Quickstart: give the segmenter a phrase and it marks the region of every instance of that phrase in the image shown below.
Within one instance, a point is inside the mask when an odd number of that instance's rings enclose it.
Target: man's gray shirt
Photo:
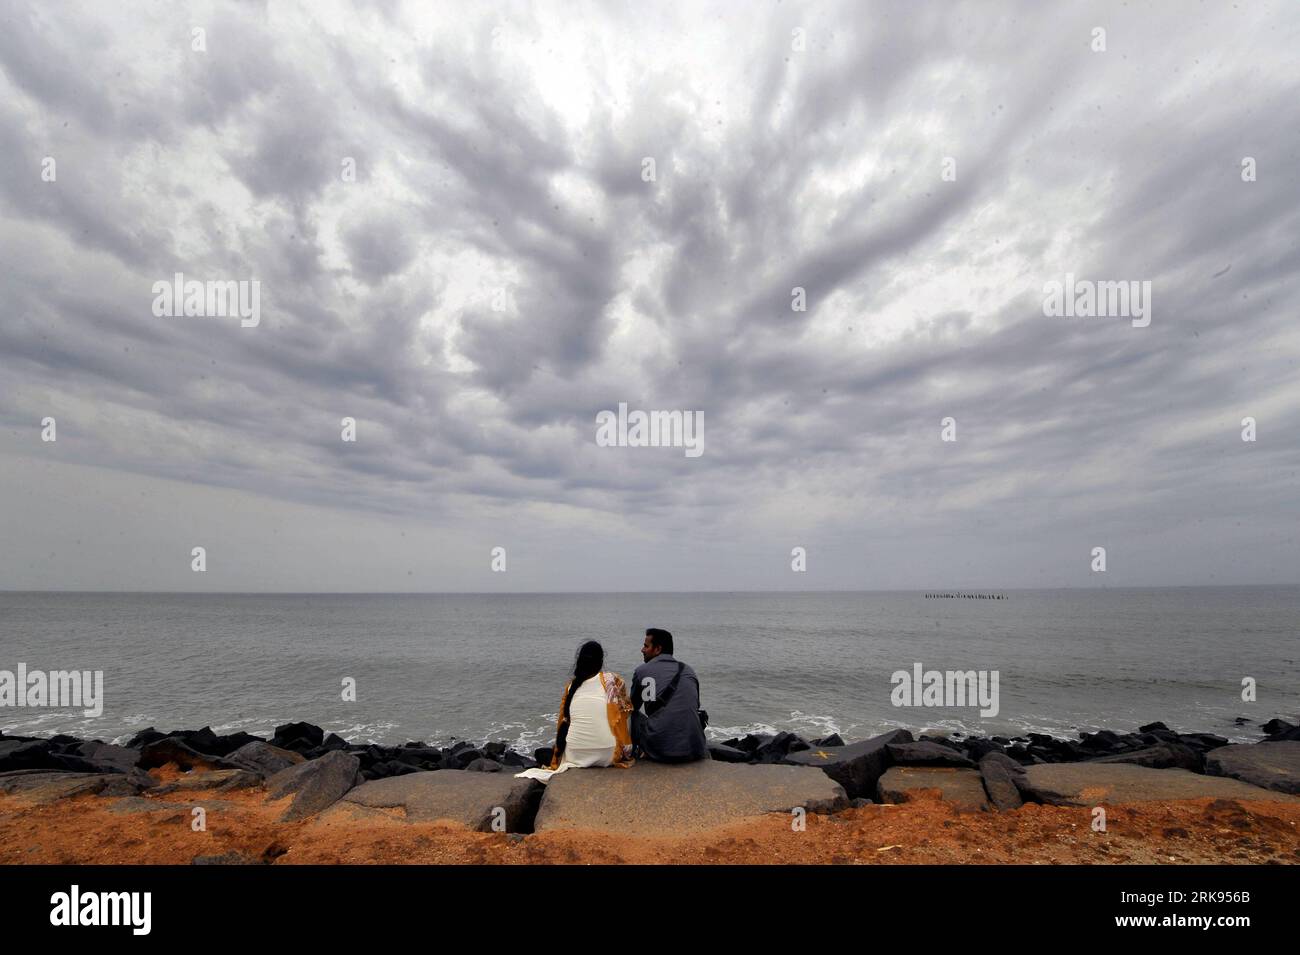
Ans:
[[[661,698],[677,674],[679,663],[671,654],[664,653],[636,668],[631,689],[633,741],[651,761],[684,762],[707,758],[708,754],[705,736],[698,717],[700,691],[698,679],[692,668],[683,664],[681,678],[665,705],[656,708],[654,701]],[[653,693],[647,694],[649,680],[653,680]],[[654,713],[646,714],[647,702]]]

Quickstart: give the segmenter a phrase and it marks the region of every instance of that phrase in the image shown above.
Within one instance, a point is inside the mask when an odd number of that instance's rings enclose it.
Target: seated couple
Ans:
[[[527,770],[516,775],[547,781],[553,774],[575,768],[600,767],[630,767],[637,757],[662,762],[685,762],[709,758],[704,732],[708,716],[699,709],[699,682],[692,668],[674,659],[672,635],[664,630],[648,628],[641,651],[644,663],[635,670],[630,694],[619,675],[604,670],[604,650],[598,642],[588,641],[579,648],[571,680],[566,685],[557,721],[556,740],[550,767]]]

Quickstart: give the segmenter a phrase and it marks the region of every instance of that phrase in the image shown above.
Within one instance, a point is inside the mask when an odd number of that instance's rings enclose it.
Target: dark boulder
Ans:
[[[0,740],[0,772],[28,769],[53,769],[58,768],[53,759],[47,740],[32,740],[28,741],[12,739]]]
[[[142,747],[138,764],[143,769],[155,768],[172,763],[185,770],[199,769],[208,770],[231,768],[229,763],[220,757],[210,756],[197,751],[176,737],[169,736],[147,744]]]
[[[888,744],[886,748],[891,762],[898,765],[946,766],[974,768],[976,764],[961,751],[932,741],[920,741]]]
[[[847,744],[841,747],[816,747],[803,751],[788,753],[783,762],[790,764],[819,767],[828,776],[843,787],[849,798],[863,797],[870,798],[876,794],[879,779],[890,765],[890,757],[886,747],[890,744],[911,742],[913,738],[910,732],[904,729],[898,729],[864,741]]]
[[[345,751],[350,749],[350,745],[345,739],[331,731],[324,739],[319,749],[325,752],[334,751]]]
[[[139,751],[128,747],[113,745],[96,740],[79,743],[75,750],[77,755],[87,760],[101,772],[111,772],[128,773],[136,768],[141,755]]]
[[[1199,773],[1203,771],[1203,757],[1199,752],[1178,743],[1161,742],[1154,746],[1099,758],[1091,761],[1097,763],[1129,763],[1156,769],[1179,768]]]
[[[1031,753],[1028,747],[1022,743],[1016,743],[1006,748],[1004,752],[1007,756],[1023,766],[1028,765],[1033,765],[1042,761]]]
[[[1211,734],[1195,733],[1197,734],[1178,734],[1178,742],[1203,754],[1211,750],[1228,745],[1228,740],[1223,737]]]
[[[252,742],[265,742],[262,738],[241,731],[234,733],[216,737],[214,741],[208,744],[209,748],[200,750],[214,755],[225,756]]]
[[[158,731],[152,726],[140,731],[133,735],[126,745],[130,748],[139,749],[149,743],[165,738],[166,734]]]
[[[443,768],[465,769],[474,761],[483,757],[482,751],[471,747],[453,751],[443,756],[442,762]]]
[[[266,779],[285,769],[305,761],[302,756],[290,750],[285,750],[263,741],[254,741],[248,743],[229,754],[225,759],[231,766],[258,774],[261,778]]]
[[[713,760],[732,763],[748,763],[753,755],[735,747],[723,744],[711,743],[708,747],[710,755]]]
[[[425,771],[414,765],[394,760],[373,762],[368,768],[361,771],[361,777],[365,780],[380,779]]]
[[[773,764],[781,762],[789,753],[800,752],[810,749],[809,743],[791,732],[781,732],[774,737],[758,746],[754,753],[755,761],[762,764]]]
[[[1286,721],[1279,718],[1274,718],[1260,725],[1263,733],[1270,736],[1298,728],[1296,726]]]
[[[1268,734],[1266,742],[1300,741],[1300,726],[1293,726],[1281,720],[1274,719],[1265,725],[1265,730]],[[1272,727],[1271,731],[1268,727]]]
[[[1163,722],[1157,721],[1139,727],[1138,731],[1141,733],[1150,733],[1157,730],[1167,731],[1170,729]]]
[[[965,740],[963,748],[968,757],[977,762],[989,753],[1003,753],[1003,746],[992,740],[979,737],[970,737]]]
[[[443,751],[434,747],[410,748],[403,747],[391,752],[391,758],[395,761],[424,770],[434,770],[441,767],[443,759]]]
[[[1023,801],[1017,780],[1024,776],[1024,769],[1019,763],[1000,752],[989,752],[979,762],[979,769],[982,782],[990,803],[996,810],[1003,811],[1015,809],[1022,805]]]
[[[751,753],[756,752],[760,747],[774,738],[772,734],[752,734],[747,735],[735,743],[735,747]]]
[[[1116,752],[1119,748],[1121,740],[1118,734],[1104,729],[1096,733],[1080,733],[1080,744],[1084,749],[1095,753],[1099,752],[1107,754]]]
[[[833,733],[828,736],[817,739],[812,741],[811,745],[817,747],[841,746],[845,745],[843,740],[838,733]]]
[[[182,742],[191,749],[202,754],[212,756],[225,755],[218,751],[221,747],[220,739],[210,727],[206,726],[198,730],[180,730],[169,732],[166,737]]]
[[[534,750],[533,757],[537,764],[542,767],[549,766],[553,756],[553,747],[543,747]]]
[[[271,742],[274,746],[295,751],[300,753],[321,746],[324,740],[324,732],[320,727],[304,722],[294,722],[277,727]]]
[[[273,800],[292,795],[293,801],[281,818],[283,822],[305,818],[318,813],[338,800],[360,781],[360,762],[354,755],[336,750],[318,759],[302,763],[281,771],[267,781],[268,798]]]

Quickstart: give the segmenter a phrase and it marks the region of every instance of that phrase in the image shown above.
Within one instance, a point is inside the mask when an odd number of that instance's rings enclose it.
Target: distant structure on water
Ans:
[[[1004,600],[1009,598],[1004,594],[977,593],[971,592],[928,592],[924,595],[926,599],[966,599],[989,600]]]

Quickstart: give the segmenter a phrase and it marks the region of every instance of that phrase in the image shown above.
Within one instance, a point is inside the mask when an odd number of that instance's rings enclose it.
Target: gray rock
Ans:
[[[489,773],[447,769],[412,773],[366,782],[347,793],[330,814],[347,811],[354,807],[376,810],[399,808],[407,821],[452,821],[478,831],[493,831],[493,820],[503,818],[506,832],[530,832],[542,784],[532,779],[518,778],[508,773]],[[498,806],[504,813],[496,813]]]
[[[717,743],[710,743],[708,747],[711,758],[720,762],[735,763],[746,763],[750,761],[751,754],[737,748]]]
[[[19,796],[28,801],[44,803],[86,794],[109,796],[132,796],[153,784],[145,774],[97,773],[75,773],[45,770],[18,770],[0,774],[0,793]]]
[[[354,755],[341,751],[332,751],[321,757],[284,769],[267,780],[268,799],[275,800],[293,794],[293,801],[282,816],[280,821],[293,821],[313,815],[329,807],[355,786],[359,779],[360,762]]]
[[[1293,796],[1251,785],[1236,779],[1196,774],[1182,769],[1153,769],[1135,764],[1088,762],[1045,764],[1026,767],[1021,790],[1027,800],[1053,804],[1083,806],[1210,797],[1230,799],[1300,801],[1300,797]]]
[[[98,793],[106,785],[107,777],[103,774],[75,773],[35,770],[19,770],[0,774],[0,793],[19,796],[27,801],[44,803],[89,793]]]
[[[196,771],[171,782],[155,787],[151,793],[157,797],[175,792],[188,792],[211,790],[222,792],[259,786],[262,782],[262,777],[255,773],[240,769],[226,769],[228,770]]]
[[[5,739],[0,741],[0,771],[7,772],[39,768],[49,770],[55,768],[49,753],[49,743],[44,740],[19,740]]]
[[[206,755],[199,752],[175,737],[166,737],[144,745],[140,751],[138,765],[144,769],[156,768],[171,763],[184,770],[214,770],[232,767],[223,758]]]
[[[933,766],[945,766],[965,768],[975,768],[975,763],[958,750],[942,744],[928,741],[902,742],[888,744],[886,748],[891,762],[898,765]]]
[[[214,800],[206,798],[196,799],[191,802],[175,802],[137,796],[115,799],[108,807],[108,811],[115,814],[165,813],[154,822],[170,822],[183,820],[188,824],[193,818],[193,809],[197,806],[203,806],[208,812],[226,811],[235,808],[228,801]]]
[[[88,741],[80,744],[75,748],[76,754],[90,761],[103,771],[110,772],[129,773],[136,769],[140,754],[137,750],[98,741]]]
[[[503,771],[503,765],[495,760],[485,757],[481,757],[470,762],[465,768],[466,771],[477,772],[486,772],[491,773]]]
[[[667,836],[715,828],[771,812],[788,813],[797,807],[813,813],[833,813],[850,805],[842,787],[822,773],[807,767],[775,764],[745,765],[703,760],[684,764],[663,764],[641,761],[629,768],[573,769],[550,778],[536,819],[536,830],[586,830],[654,836]]]
[[[296,752],[278,747],[269,743],[256,741],[245,744],[234,751],[224,758],[231,766],[256,773],[263,779],[267,779],[279,772],[290,767],[304,762],[305,758]]]
[[[1203,757],[1191,748],[1176,742],[1163,742],[1156,745],[1137,750],[1099,758],[1091,762],[1106,764],[1113,763],[1129,763],[1155,769],[1180,768],[1199,773],[1203,767]]]
[[[258,865],[267,864],[266,860],[248,857],[238,852],[233,851],[224,854],[195,856],[191,861],[191,865]]]
[[[875,796],[879,778],[891,763],[886,748],[889,744],[911,742],[913,737],[907,729],[899,729],[872,738],[838,747],[813,747],[808,750],[788,754],[783,762],[790,765],[818,767],[833,780],[841,785],[849,798],[861,797],[870,798]]]
[[[901,803],[915,798],[920,792],[937,790],[942,800],[962,809],[973,810],[988,810],[989,804],[980,772],[974,769],[961,767],[904,765],[891,767],[881,777],[878,784],[879,797],[882,802]]]
[[[1295,795],[1300,793],[1300,741],[1279,741],[1231,745],[1212,750],[1205,757],[1206,772],[1216,776],[1229,777],[1270,790]]]
[[[1018,808],[1022,805],[1023,801],[1017,781],[1024,773],[1024,768],[1012,759],[999,752],[989,752],[979,761],[979,770],[983,786],[990,804],[999,811],[1006,811]]]

